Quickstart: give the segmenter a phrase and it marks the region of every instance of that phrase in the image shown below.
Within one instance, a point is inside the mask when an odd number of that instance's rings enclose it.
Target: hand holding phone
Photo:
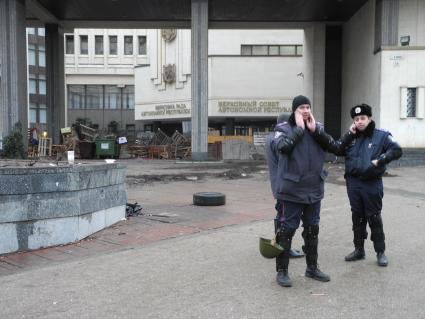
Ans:
[[[310,132],[314,132],[316,128],[316,124],[314,116],[310,113],[310,114],[306,122],[306,125]]]

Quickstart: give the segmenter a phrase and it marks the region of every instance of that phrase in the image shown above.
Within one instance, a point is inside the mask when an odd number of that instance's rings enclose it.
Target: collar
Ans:
[[[375,122],[372,120],[363,132],[360,132],[356,133],[356,137],[362,137],[360,136],[370,137],[372,136],[375,128]]]

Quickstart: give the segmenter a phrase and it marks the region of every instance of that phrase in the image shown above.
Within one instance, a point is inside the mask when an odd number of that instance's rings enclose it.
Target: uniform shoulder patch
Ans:
[[[274,137],[275,139],[281,136],[282,134],[283,136],[283,132],[277,131],[276,131],[274,135]]]

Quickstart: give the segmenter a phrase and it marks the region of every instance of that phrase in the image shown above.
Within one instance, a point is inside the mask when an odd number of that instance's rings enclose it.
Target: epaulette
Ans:
[[[274,129],[275,132],[280,132],[284,131],[284,128],[289,126],[289,123],[287,122],[284,122],[277,124]]]
[[[381,128],[376,128],[376,130],[386,133],[391,133],[389,131]]]

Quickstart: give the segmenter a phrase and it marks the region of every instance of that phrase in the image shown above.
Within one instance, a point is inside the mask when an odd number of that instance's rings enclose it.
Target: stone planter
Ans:
[[[0,254],[22,251],[75,242],[117,222],[125,217],[126,194],[125,185],[125,166],[117,164],[92,163],[94,164],[69,165],[54,167],[27,167],[21,166],[0,168]]]

